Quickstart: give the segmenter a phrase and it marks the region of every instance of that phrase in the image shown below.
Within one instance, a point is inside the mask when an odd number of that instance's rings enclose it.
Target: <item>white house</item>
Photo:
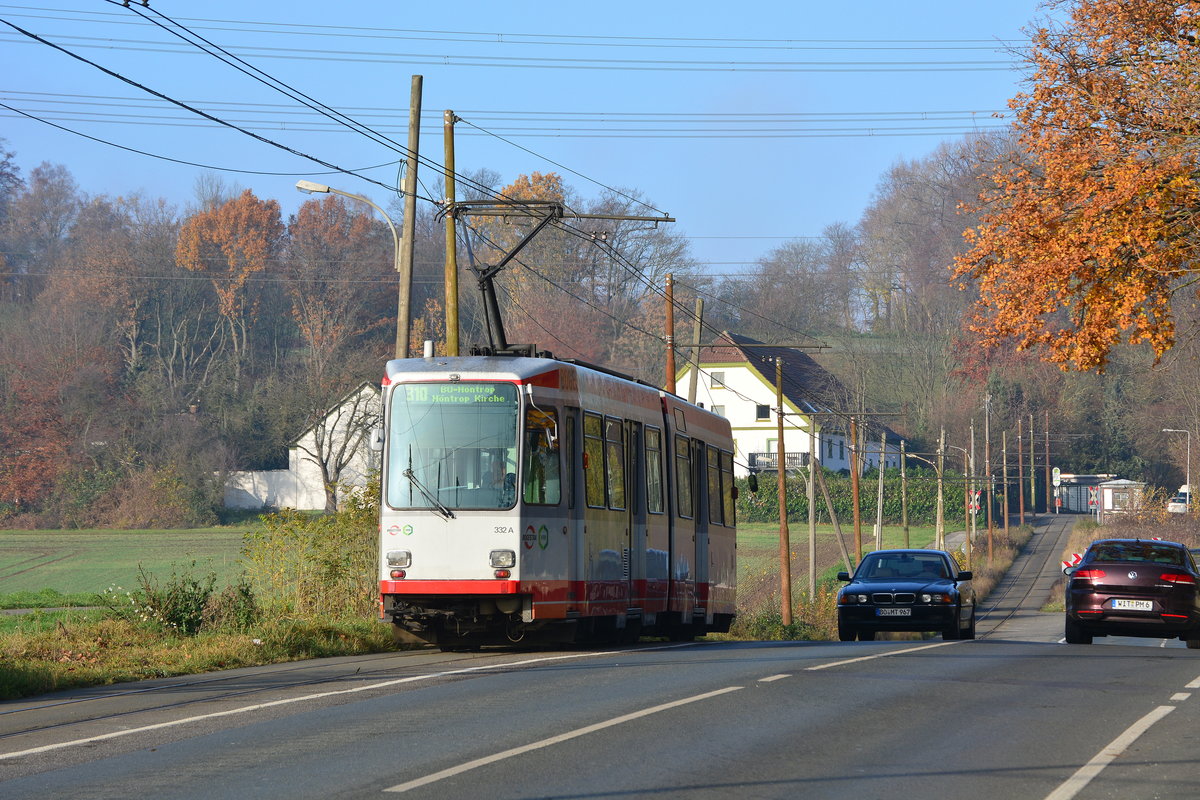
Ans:
[[[301,510],[322,510],[328,508],[327,484],[339,486],[339,501],[346,487],[359,488],[365,486],[368,473],[378,467],[378,454],[369,448],[371,431],[381,424],[381,392],[378,386],[366,381],[347,394],[289,445],[289,467],[284,470],[232,472],[225,485],[224,501],[227,508],[256,509],[289,507]]]
[[[748,337],[726,331],[711,345],[700,349],[695,401],[730,421],[735,442],[735,474],[777,470],[779,446],[776,407],[776,358],[781,364],[784,413],[784,466],[790,470],[808,466],[810,454],[810,429],[814,432],[819,463],[831,470],[851,469],[847,409],[851,407],[849,393],[838,379],[805,353],[792,348],[769,346]],[[882,434],[887,433],[887,446],[884,451],[885,468],[899,466],[899,436],[887,428],[864,421],[865,430],[858,431],[863,444],[860,470],[865,471],[879,464]],[[678,394],[689,396],[693,370],[690,363],[678,373],[676,384]]]

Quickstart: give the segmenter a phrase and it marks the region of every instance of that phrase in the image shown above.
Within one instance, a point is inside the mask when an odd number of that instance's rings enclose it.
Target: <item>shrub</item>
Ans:
[[[193,635],[201,629],[204,621],[204,610],[215,587],[216,577],[212,572],[203,579],[196,579],[189,570],[178,572],[174,570],[165,585],[139,565],[138,576],[139,588],[133,591],[125,591],[120,587],[112,587],[104,592],[102,599],[116,617],[153,626],[187,635]]]
[[[204,630],[222,629],[236,631],[247,631],[260,621],[262,614],[252,588],[245,575],[241,575],[235,584],[228,586],[218,594],[210,595],[205,604],[202,616]]]
[[[329,515],[313,516],[289,509],[263,516],[264,527],[245,534],[243,552],[250,578],[264,603],[277,615],[322,616],[361,616],[374,613],[377,601],[378,501],[379,484],[377,477],[363,490],[349,492],[341,510]]]
[[[134,474],[121,483],[113,492],[114,508],[104,517],[103,524],[116,528],[133,529],[197,527],[214,524],[218,519],[201,493],[187,483],[173,466],[161,468],[148,468]]]

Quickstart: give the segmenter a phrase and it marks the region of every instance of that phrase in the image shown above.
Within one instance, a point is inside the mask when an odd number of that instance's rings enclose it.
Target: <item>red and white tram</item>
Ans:
[[[385,407],[380,586],[382,614],[393,621],[399,638],[433,642],[448,650],[514,642],[634,640],[642,634],[682,639],[728,629],[735,616],[735,536],[732,437],[727,420],[657,388],[593,367],[549,358],[503,355],[392,360],[388,363],[383,387]]]

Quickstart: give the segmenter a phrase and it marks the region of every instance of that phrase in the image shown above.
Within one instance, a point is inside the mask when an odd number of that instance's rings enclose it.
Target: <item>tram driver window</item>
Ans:
[[[557,412],[553,410],[544,411],[530,408],[526,414],[526,429],[523,498],[526,504],[558,505],[561,498],[560,462]]]

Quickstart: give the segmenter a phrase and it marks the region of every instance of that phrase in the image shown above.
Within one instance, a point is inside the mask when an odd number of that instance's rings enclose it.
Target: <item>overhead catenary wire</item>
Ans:
[[[259,141],[343,174],[350,174],[393,192],[394,188],[372,178],[355,173],[347,169],[274,141],[231,123],[226,122],[215,116],[177,100],[118,73],[20,27],[5,19],[0,19],[0,23],[7,25],[23,35],[103,72],[112,77],[221,125],[240,132]]]

